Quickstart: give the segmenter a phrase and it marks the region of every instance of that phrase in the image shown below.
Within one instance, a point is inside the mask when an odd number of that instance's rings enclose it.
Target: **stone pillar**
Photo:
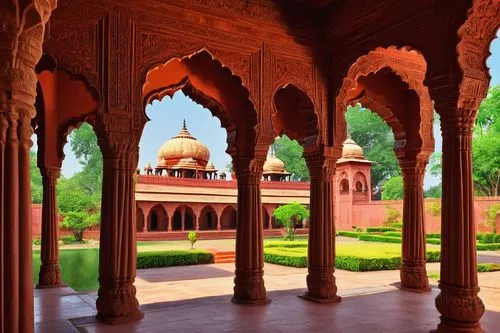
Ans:
[[[266,296],[266,290],[264,285],[263,272],[264,259],[263,252],[263,235],[262,210],[260,184],[262,176],[262,171],[264,160],[256,159],[252,160],[239,157],[233,160],[234,170],[236,174],[238,191],[237,198],[238,212],[237,217],[236,240],[236,262],[234,294],[232,302],[242,304],[267,304],[271,302]]]
[[[307,281],[308,291],[305,295],[301,296],[305,299],[320,303],[328,303],[340,301],[337,291],[334,274],[335,268],[335,235],[334,212],[334,190],[336,162],[338,157],[342,149],[326,147],[319,151],[308,152],[307,149],[304,154],[309,169],[310,177],[310,218],[308,250],[308,270]]]
[[[423,181],[425,173],[425,167],[428,159],[420,160],[404,160],[400,162],[401,169],[403,177],[404,189],[403,216],[402,253],[402,263],[400,271],[401,283],[401,288],[416,292],[430,291],[426,269],[426,236],[424,216],[423,193]]]
[[[136,273],[136,235],[135,230],[136,208],[134,186],[134,171],[137,165],[138,155],[138,147],[115,144],[106,141],[109,137],[99,138],[103,152],[103,180],[100,235],[99,281],[100,285],[96,305],[98,313],[97,318],[102,321],[112,324],[132,321],[140,319],[143,315],[138,308],[139,304],[136,298],[136,289],[134,284]]]
[[[442,206],[441,267],[439,288],[442,290],[436,299],[436,306],[441,314],[441,320],[437,332],[482,332],[479,321],[485,310],[483,303],[478,296],[479,291],[477,273],[476,242],[473,202],[472,159],[471,149],[472,129],[475,118],[475,111],[460,109],[445,113],[441,112],[441,126],[443,138],[442,175]]]
[[[0,332],[19,333],[32,333],[34,329],[31,226],[30,155],[31,138],[33,131],[30,120],[35,116],[35,102],[37,78],[35,72],[35,66],[41,57],[44,28],[53,8],[54,2],[46,1],[35,4],[31,1],[15,2],[2,7],[2,15],[0,15],[0,190]]]
[[[39,282],[36,288],[43,288],[58,287],[62,286],[61,281],[61,274],[59,264],[58,233],[58,227],[59,223],[56,196],[56,188],[57,180],[60,175],[60,168],[56,167],[46,167],[42,168],[43,190],[42,221],[41,250],[40,254],[41,260],[41,265],[39,275]]]

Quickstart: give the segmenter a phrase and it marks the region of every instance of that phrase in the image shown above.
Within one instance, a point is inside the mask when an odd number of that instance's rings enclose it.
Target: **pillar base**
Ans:
[[[336,303],[340,302],[342,298],[339,296],[335,295],[334,297],[326,298],[320,298],[312,296],[308,293],[306,291],[306,293],[302,295],[298,295],[299,298],[317,303],[323,304]]]
[[[483,332],[479,322],[485,310],[482,300],[478,297],[479,287],[471,288],[460,288],[440,283],[439,286],[441,293],[437,296],[435,301],[437,309],[441,314],[441,322],[438,326],[436,332],[442,333],[453,332]]]
[[[426,271],[425,262],[422,264],[410,265],[412,264],[405,264],[404,261],[402,267],[401,265],[400,274],[401,282],[399,288],[403,290],[419,293],[427,292],[431,291]]]
[[[96,306],[98,313],[96,317],[98,320],[107,324],[121,324],[136,321],[142,319],[144,315],[139,309],[139,304],[135,296],[137,291],[130,280],[125,283],[114,283],[110,285],[101,285],[98,292],[98,298],[96,302]]]
[[[266,295],[266,290],[264,284],[263,275],[263,271],[262,270],[258,271],[254,271],[246,272],[236,271],[235,275],[234,284],[235,282],[234,291],[234,295],[231,301],[236,304],[261,305],[269,304],[271,301]]]
[[[61,281],[61,275],[60,268],[59,264],[42,264],[40,268],[39,277],[39,282],[36,287],[40,289],[44,288],[48,288],[64,286]]]

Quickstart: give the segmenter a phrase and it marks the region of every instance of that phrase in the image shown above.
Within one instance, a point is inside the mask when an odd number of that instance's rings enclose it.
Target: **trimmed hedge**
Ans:
[[[281,249],[277,248],[272,248],[264,250],[264,261],[269,263],[287,266],[303,268],[303,267],[307,267],[307,255],[302,253],[297,253],[285,251]]]
[[[359,233],[358,232],[350,231],[338,231],[338,235],[340,236],[354,238],[358,238]]]
[[[495,250],[499,250],[500,248],[500,243],[484,244],[479,243],[477,244],[476,245],[476,249],[479,251]]]
[[[441,244],[441,240],[440,239],[432,238],[427,238],[426,241],[427,244],[432,244],[439,245]]]
[[[401,262],[401,257],[385,258],[365,258],[353,256],[336,256],[336,268],[341,269],[352,271],[361,271],[359,272],[367,271],[386,270],[390,270],[399,269]]]
[[[478,241],[485,244],[500,243],[500,234],[488,233],[478,233],[476,236],[477,241]]]
[[[298,248],[302,247],[307,248],[309,242],[305,241],[274,241],[270,243],[264,243],[264,247],[267,248]]]
[[[389,232],[384,232],[384,236],[393,237],[397,237],[401,238],[402,236],[402,232],[396,231],[387,231]]]
[[[484,263],[479,263],[478,265],[477,263],[477,268],[478,272],[489,272],[500,271],[500,264]]]
[[[359,234],[359,240],[366,241],[378,242],[391,243],[401,243],[402,239],[399,237],[391,237],[380,235],[361,234],[360,236]]]
[[[199,250],[174,250],[170,251],[144,252],[139,252],[137,255],[137,269],[163,267],[185,265],[208,264],[213,263],[213,254],[208,252]]]
[[[403,228],[402,227],[402,223],[394,223],[393,222],[392,227],[399,229]]]
[[[392,227],[369,227],[365,230],[368,232],[382,232],[393,231],[397,231],[397,229]]]
[[[426,233],[426,238],[429,239],[441,239],[441,234],[439,233],[428,233],[427,235]]]

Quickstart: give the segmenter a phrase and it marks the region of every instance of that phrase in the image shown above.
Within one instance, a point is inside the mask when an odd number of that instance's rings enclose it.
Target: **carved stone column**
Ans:
[[[61,274],[59,264],[58,231],[58,212],[56,198],[56,188],[57,180],[60,175],[60,168],[54,167],[47,167],[42,169],[43,185],[42,225],[41,246],[41,250],[40,254],[41,260],[41,265],[39,275],[39,282],[36,288],[45,288],[58,287],[62,286],[61,281]]]
[[[441,314],[441,321],[438,327],[437,332],[482,332],[479,321],[485,310],[483,303],[478,296],[479,291],[477,273],[476,241],[473,202],[472,161],[471,147],[472,135],[472,129],[475,117],[475,111],[459,109],[448,113],[454,116],[441,116],[441,127],[443,136],[442,179],[442,206],[441,267],[439,288],[441,292],[436,299],[436,306]]]
[[[34,328],[32,260],[31,229],[30,150],[32,132],[31,120],[35,115],[36,78],[35,66],[41,56],[44,28],[55,2],[11,1],[9,5],[3,5],[0,17],[0,223],[0,332],[19,333],[32,333]]]
[[[401,288],[419,292],[426,291],[430,291],[426,269],[426,238],[423,201],[423,181],[427,159],[422,160],[404,160],[400,162],[404,186],[403,219],[402,252],[402,264],[400,270]]]
[[[260,184],[262,175],[264,160],[256,159],[234,158],[233,165],[237,180],[238,192],[237,199],[238,203],[238,207],[236,235],[236,266],[234,284],[235,282],[234,291],[233,302],[244,304],[267,304],[271,302],[266,296],[266,290],[264,285],[263,272],[264,259],[263,250],[263,235],[262,212]]]
[[[334,189],[336,162],[341,150],[328,147],[323,151],[304,152],[310,175],[310,217],[308,251],[308,269],[307,282],[308,292],[301,297],[305,299],[320,303],[328,303],[341,301],[341,298],[337,294],[337,289],[334,275],[335,267],[335,235],[334,212]]]
[[[101,145],[103,152],[103,181],[100,236],[99,281],[100,285],[96,304],[98,313],[98,319],[111,324],[127,322],[137,320],[144,316],[138,309],[139,304],[136,298],[136,289],[134,284],[136,273],[136,235],[135,230],[136,208],[134,186],[134,173],[137,166],[138,146],[124,146],[107,141],[109,137],[101,138],[100,141],[104,141]]]
[[[185,208],[183,205],[181,208],[181,213],[180,211],[181,217],[181,230],[184,231],[185,231],[185,217],[186,211],[185,213]]]

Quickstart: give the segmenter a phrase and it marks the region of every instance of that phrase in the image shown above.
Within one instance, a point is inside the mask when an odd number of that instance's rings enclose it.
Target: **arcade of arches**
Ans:
[[[322,303],[339,301],[335,279],[334,176],[346,136],[344,115],[347,105],[359,102],[376,112],[390,125],[396,138],[395,151],[401,166],[404,183],[403,235],[401,287],[421,292],[429,289],[425,267],[425,234],[422,207],[423,173],[434,144],[432,134],[433,108],[439,114],[443,139],[443,172],[441,272],[436,307],[441,316],[438,332],[479,332],[484,306],[478,295],[474,218],[472,213],[471,132],[480,101],[485,97],[490,78],[485,60],[500,23],[500,2],[496,0],[377,1],[303,0],[290,1],[200,0],[159,1],[11,0],[0,4],[0,101],[0,332],[29,333],[34,331],[31,236],[29,152],[34,127],[39,147],[38,161],[44,181],[40,287],[60,285],[57,242],[57,205],[54,191],[63,158],[62,147],[71,128],[86,120],[93,125],[104,157],[100,239],[99,290],[96,305],[99,320],[111,324],[142,319],[134,285],[136,273],[136,205],[134,191],[140,137],[146,121],[145,105],[180,90],[218,117],[227,132],[227,152],[231,155],[237,186],[237,203],[224,225],[236,226],[236,262],[233,302],[258,305],[269,303],[263,278],[263,167],[272,138],[283,133],[302,144],[310,176],[310,211],[307,292],[304,298]],[[192,228],[195,218],[189,207],[179,205],[171,216],[161,206],[144,215],[144,226]]]

